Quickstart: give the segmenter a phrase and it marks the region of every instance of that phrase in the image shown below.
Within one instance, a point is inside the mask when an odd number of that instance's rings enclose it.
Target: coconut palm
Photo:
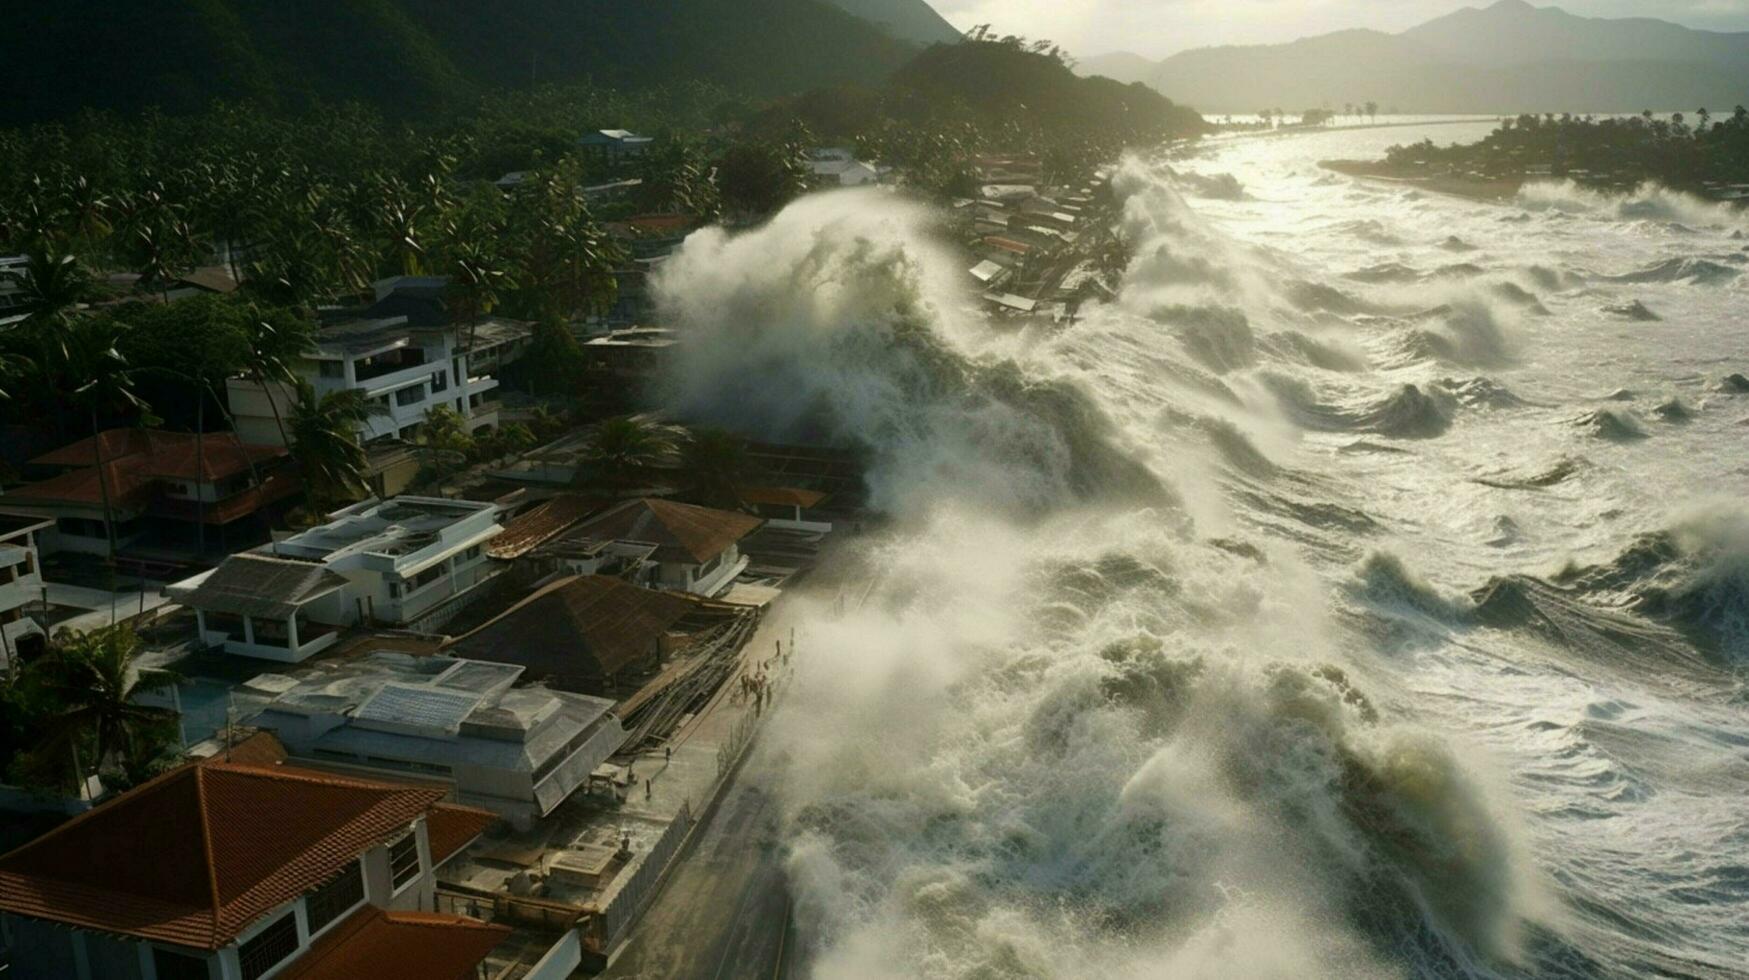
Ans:
[[[290,447],[301,468],[311,502],[318,506],[360,497],[366,490],[368,457],[358,438],[359,429],[377,411],[364,393],[356,389],[329,392],[320,396],[309,382],[299,379],[296,384],[295,399],[288,414]]]
[[[659,422],[646,416],[621,416],[600,422],[590,430],[579,459],[578,483],[603,492],[620,493],[636,488],[647,479],[659,464],[672,458],[679,449],[685,433],[679,427]]]
[[[248,343],[248,352],[244,370],[265,393],[283,444],[290,444],[286,429],[277,401],[276,390],[282,387],[295,387],[299,377],[295,368],[296,361],[314,347],[314,327],[309,321],[285,311],[265,311],[251,305],[245,312],[243,331]]]
[[[110,575],[113,579],[117,544],[114,529],[114,514],[107,462],[103,457],[102,420],[107,413],[119,410],[143,412],[148,408],[135,392],[133,370],[117,346],[123,326],[109,316],[74,321],[65,332],[65,361],[69,377],[81,383],[72,392],[72,401],[90,415],[93,459],[102,501]]]
[[[94,764],[100,769],[114,763],[131,772],[140,769],[162,754],[174,733],[175,713],[134,703],[137,694],[164,689],[178,679],[171,672],[143,669],[136,663],[143,644],[130,626],[120,625],[79,633],[63,629],[56,634],[53,653],[43,668],[48,690],[64,707],[44,737],[49,746],[72,746],[83,737],[95,742]]]
[[[681,465],[688,493],[700,502],[709,506],[733,509],[741,507],[740,489],[749,481],[754,469],[745,440],[723,429],[703,429],[692,433],[681,448]]]

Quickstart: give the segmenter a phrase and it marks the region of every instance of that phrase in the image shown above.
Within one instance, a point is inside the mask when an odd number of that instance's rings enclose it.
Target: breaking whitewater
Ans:
[[[1423,134],[1402,130],[1232,142],[1188,160],[1128,160],[1115,180],[1134,257],[1118,295],[1066,326],[998,330],[980,316],[926,209],[874,191],[806,198],[755,232],[695,234],[662,275],[658,293],[687,350],[668,379],[670,403],[768,437],[857,440],[873,453],[872,501],[894,519],[872,547],[880,576],[863,602],[805,612],[805,657],[766,742],[781,760],[787,867],[812,974],[821,978],[1595,976],[1739,977],[1749,959],[1749,368],[1749,218],[1652,187],[1619,200],[1553,184],[1497,206],[1356,181],[1319,171],[1318,158],[1366,156]],[[1440,140],[1478,138],[1481,128],[1429,130]]]

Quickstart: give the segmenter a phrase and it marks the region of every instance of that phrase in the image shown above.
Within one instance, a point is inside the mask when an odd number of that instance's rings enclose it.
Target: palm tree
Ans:
[[[277,401],[275,389],[282,386],[295,387],[299,377],[295,369],[296,360],[314,347],[314,329],[311,323],[299,316],[283,313],[267,313],[252,305],[246,311],[243,330],[249,346],[244,370],[266,395],[283,444],[290,445],[286,429]]]
[[[309,382],[298,378],[295,398],[289,413],[290,448],[300,465],[311,502],[318,506],[361,496],[366,490],[368,457],[358,438],[358,431],[377,410],[363,392],[357,389],[336,391],[319,395]]]
[[[725,430],[712,428],[693,432],[681,448],[681,464],[688,492],[704,505],[733,509],[741,507],[740,489],[749,481],[753,468],[745,440]]]
[[[141,669],[137,662],[142,643],[130,625],[104,627],[80,634],[63,629],[55,635],[55,651],[46,667],[49,689],[65,707],[44,739],[51,745],[73,746],[82,736],[95,739],[95,765],[100,769],[113,760],[132,773],[159,756],[169,740],[166,729],[176,721],[174,712],[133,703],[137,694],[164,689],[178,680],[171,672]]]
[[[595,489],[618,494],[637,487],[646,480],[657,465],[673,457],[678,450],[685,433],[678,427],[658,422],[646,416],[625,416],[608,419],[597,424],[589,433],[579,460],[578,483]]]
[[[22,287],[28,324],[45,331],[44,338],[52,338],[68,320],[79,303],[91,296],[93,289],[91,278],[74,255],[41,248],[29,252]],[[54,339],[56,344],[64,351],[64,340]]]
[[[91,424],[93,457],[103,506],[109,569],[113,580],[117,544],[114,529],[114,510],[103,448],[101,419],[105,413],[117,410],[145,410],[148,406],[135,394],[132,368],[117,346],[123,327],[110,317],[76,321],[65,333],[66,363],[71,379],[84,381],[72,391],[72,401],[88,412]]]

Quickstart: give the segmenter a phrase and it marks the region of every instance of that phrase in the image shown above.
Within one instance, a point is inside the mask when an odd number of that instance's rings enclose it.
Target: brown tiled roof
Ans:
[[[32,465],[70,467],[68,472],[9,491],[8,496],[20,502],[101,506],[106,488],[99,483],[93,459],[93,444],[101,446],[110,502],[119,509],[139,510],[156,497],[156,481],[170,479],[214,483],[287,456],[284,447],[239,444],[232,433],[209,433],[198,439],[194,434],[135,429],[110,429],[29,460]],[[224,523],[299,490],[297,478],[283,474],[268,474],[261,487],[205,508],[207,523]],[[187,519],[194,519],[196,509],[190,500]],[[179,502],[166,500],[159,502],[174,508]]]
[[[504,524],[504,531],[489,543],[486,549],[487,556],[501,560],[507,560],[520,557],[566,530],[601,506],[600,500],[575,494],[563,494],[533,507]]]
[[[440,802],[427,814],[427,833],[433,866],[441,865],[477,838],[499,818],[489,811]]]
[[[1023,255],[1028,254],[1033,251],[1033,247],[1027,244],[999,236],[988,236],[983,239],[985,243],[1002,250]]]
[[[217,949],[232,941],[257,918],[323,882],[365,850],[392,837],[433,806],[444,794],[440,789],[387,784],[281,767],[265,768],[226,762],[183,766],[77,818],[0,859],[0,911],[196,948]]]
[[[495,619],[450,644],[445,653],[525,666],[534,676],[577,679],[610,677],[626,667],[656,653],[659,640],[672,625],[697,608],[697,600],[687,595],[641,588],[607,576],[579,576],[550,584]]]
[[[211,757],[201,760],[201,764],[219,764],[228,763],[261,767],[271,767],[284,762],[288,757],[286,749],[274,734],[264,731],[257,731],[231,746],[228,751],[222,751]]]
[[[758,505],[793,506],[805,509],[817,506],[827,498],[828,494],[818,491],[786,487],[741,487],[736,491],[743,502]]]
[[[390,911],[367,905],[325,934],[277,978],[281,980],[357,980],[364,977],[385,980],[466,980],[475,976],[479,963],[512,933],[510,928],[463,917],[438,913]]]
[[[4,497],[7,501],[25,505],[78,505],[101,506],[106,491],[111,504],[117,511],[135,511],[143,509],[155,495],[154,481],[140,470],[132,458],[104,464],[107,486],[99,484],[98,469],[94,466],[73,470],[48,479],[7,490]]]
[[[214,482],[246,471],[251,461],[258,463],[289,455],[285,447],[240,443],[232,432],[208,432],[201,439],[194,434],[145,429],[121,428],[106,430],[98,435],[105,463],[134,462],[146,477],[195,480]],[[93,438],[87,437],[30,460],[31,465],[89,468],[94,465]],[[205,443],[203,458],[199,443]]]
[[[658,545],[658,561],[709,561],[760,527],[765,521],[749,515],[654,498],[645,498],[626,502],[577,525],[566,537],[597,541],[634,541]]]

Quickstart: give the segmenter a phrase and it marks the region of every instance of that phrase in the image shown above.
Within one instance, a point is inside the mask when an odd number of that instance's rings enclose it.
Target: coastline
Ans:
[[[1319,162],[1320,168],[1347,176],[1386,183],[1475,200],[1497,203],[1514,199],[1525,185],[1531,182],[1529,176],[1492,178],[1482,178],[1455,174],[1415,175],[1397,169],[1382,161],[1324,160]]]

